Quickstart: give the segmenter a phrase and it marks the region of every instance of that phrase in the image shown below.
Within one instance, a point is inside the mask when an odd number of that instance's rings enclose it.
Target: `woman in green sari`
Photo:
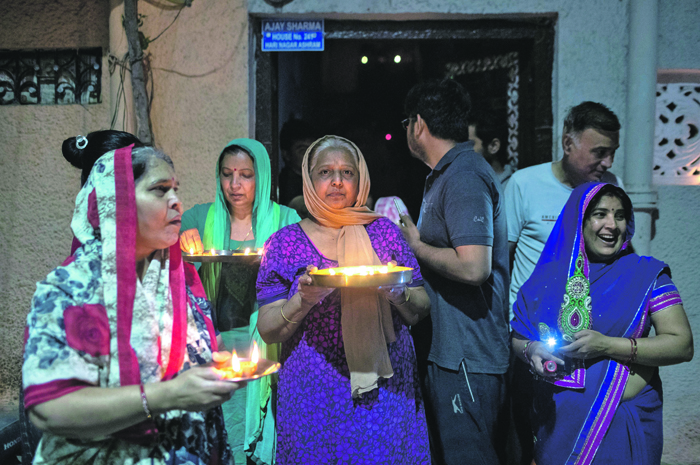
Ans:
[[[220,154],[216,166],[216,196],[214,202],[196,205],[183,214],[180,240],[182,251],[229,250],[262,248],[266,240],[278,229],[301,220],[295,211],[270,200],[271,184],[271,171],[268,153],[259,141],[242,138],[231,141]],[[213,306],[214,323],[226,348],[247,356],[253,341],[257,341],[263,358],[278,360],[278,344],[266,345],[256,330],[258,311],[255,286],[258,268],[249,264],[223,263],[206,263],[199,268],[199,273],[207,295]],[[273,415],[268,415],[274,401],[272,392],[276,378],[266,377],[247,384],[244,406],[241,394],[223,405],[229,440],[237,463],[242,459],[243,451],[257,463],[274,463],[276,441]]]

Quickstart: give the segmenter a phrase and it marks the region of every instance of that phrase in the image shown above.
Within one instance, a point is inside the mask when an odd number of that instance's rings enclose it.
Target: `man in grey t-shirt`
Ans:
[[[432,170],[426,180],[420,216],[417,228],[408,216],[402,215],[402,231],[420,263],[426,289],[431,299],[431,315],[412,328],[418,361],[421,386],[425,400],[433,463],[460,464],[498,463],[503,441],[499,420],[503,413],[505,398],[505,374],[508,368],[509,332],[507,317],[508,257],[506,225],[500,182],[484,158],[473,150],[473,142],[468,141],[469,96],[456,81],[447,80],[422,83],[414,87],[406,98],[405,107],[408,144],[413,156],[426,163]]]
[[[510,307],[514,304],[519,289],[530,276],[537,262],[555,222],[574,188],[586,182],[607,182],[622,186],[620,180],[608,170],[612,165],[619,142],[620,123],[615,114],[602,104],[588,101],[571,108],[564,121],[562,138],[563,158],[559,161],[533,166],[520,170],[513,175],[505,192],[510,258],[513,262],[510,290]]]

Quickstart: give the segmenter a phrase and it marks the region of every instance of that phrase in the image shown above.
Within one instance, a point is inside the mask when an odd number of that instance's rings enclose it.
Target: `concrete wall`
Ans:
[[[104,53],[102,103],[97,105],[31,106],[0,106],[0,226],[0,239],[4,252],[0,257],[0,299],[3,303],[0,352],[0,409],[16,409],[20,377],[23,329],[36,283],[68,256],[72,236],[70,224],[75,197],[79,188],[79,171],[71,167],[61,155],[60,146],[65,138],[109,127],[111,119],[110,83],[118,84],[118,74],[110,80],[106,58],[111,43],[123,54],[125,37],[110,37],[109,20],[111,13],[120,25],[122,5],[119,0],[106,1],[4,0],[0,6],[0,49],[16,49],[102,47]],[[212,199],[215,191],[213,179],[214,163],[222,148],[231,138],[248,136],[248,44],[247,13],[242,0],[222,2],[195,1],[161,37],[149,46],[154,88],[152,119],[156,144],[173,158],[181,181],[181,196],[186,208]],[[153,39],[170,24],[177,13],[167,2],[142,2],[139,12],[146,15],[143,32]]]
[[[659,204],[659,218],[656,223],[656,235],[652,241],[652,254],[670,265],[676,283],[683,299],[685,309],[695,333],[695,360],[690,363],[662,368],[661,374],[664,385],[664,461],[681,464],[700,463],[700,405],[695,399],[699,398],[700,364],[697,360],[700,355],[700,289],[697,266],[700,261],[700,240],[695,233],[700,230],[700,186],[658,186]],[[659,69],[700,69],[700,29],[697,25],[700,17],[697,0],[659,0],[659,34],[657,59]]]
[[[70,166],[61,155],[61,143],[66,138],[109,126],[109,74],[103,59],[102,103],[94,105],[26,105],[0,107],[0,223],[0,243],[4,252],[0,255],[0,299],[2,303],[0,333],[0,405],[17,407],[24,328],[36,282],[40,280],[69,254],[72,235],[69,228],[74,202],[80,183],[79,171]],[[108,42],[108,2],[76,1],[34,0],[30,8],[24,0],[3,0],[0,10],[0,49],[39,49],[101,47],[106,55]]]
[[[661,376],[664,388],[664,462],[676,464],[700,464],[700,406],[697,400],[700,396],[700,389],[697,384],[700,379],[700,365],[697,360],[700,355],[700,290],[697,266],[700,261],[700,246],[697,234],[700,229],[700,218],[698,214],[700,202],[700,186],[658,186],[659,218],[656,222],[656,234],[652,242],[652,255],[668,264],[671,269],[673,279],[679,290],[695,337],[695,359],[689,363],[661,368]]]
[[[214,173],[216,160],[226,144],[234,138],[248,137],[248,17],[244,0],[227,1],[193,1],[192,7],[184,9],[173,26],[148,47],[153,72],[154,96],[151,114],[156,145],[172,157],[181,183],[180,192],[185,208],[213,200],[215,193]],[[142,30],[147,37],[154,38],[171,23],[177,12],[153,6],[166,3],[140,1],[139,12],[147,16]]]
[[[699,6],[697,0],[659,0],[658,47],[657,59],[659,68],[663,69],[667,68],[700,69],[700,28],[698,28],[698,20],[700,16]]]

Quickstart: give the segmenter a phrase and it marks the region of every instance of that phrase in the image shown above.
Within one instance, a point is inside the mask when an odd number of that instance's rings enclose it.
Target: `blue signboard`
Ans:
[[[324,51],[324,20],[262,20],[262,51]]]

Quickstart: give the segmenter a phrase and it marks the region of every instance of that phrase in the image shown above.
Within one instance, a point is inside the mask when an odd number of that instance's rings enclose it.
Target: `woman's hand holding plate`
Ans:
[[[197,229],[193,228],[180,233],[180,242],[181,250],[186,253],[191,254],[203,254],[203,245],[199,233]]]
[[[308,265],[304,274],[299,278],[298,285],[298,293],[304,306],[311,308],[320,302],[327,296],[332,293],[335,289],[316,286],[313,285],[313,281],[309,273],[318,269],[316,266]]]

